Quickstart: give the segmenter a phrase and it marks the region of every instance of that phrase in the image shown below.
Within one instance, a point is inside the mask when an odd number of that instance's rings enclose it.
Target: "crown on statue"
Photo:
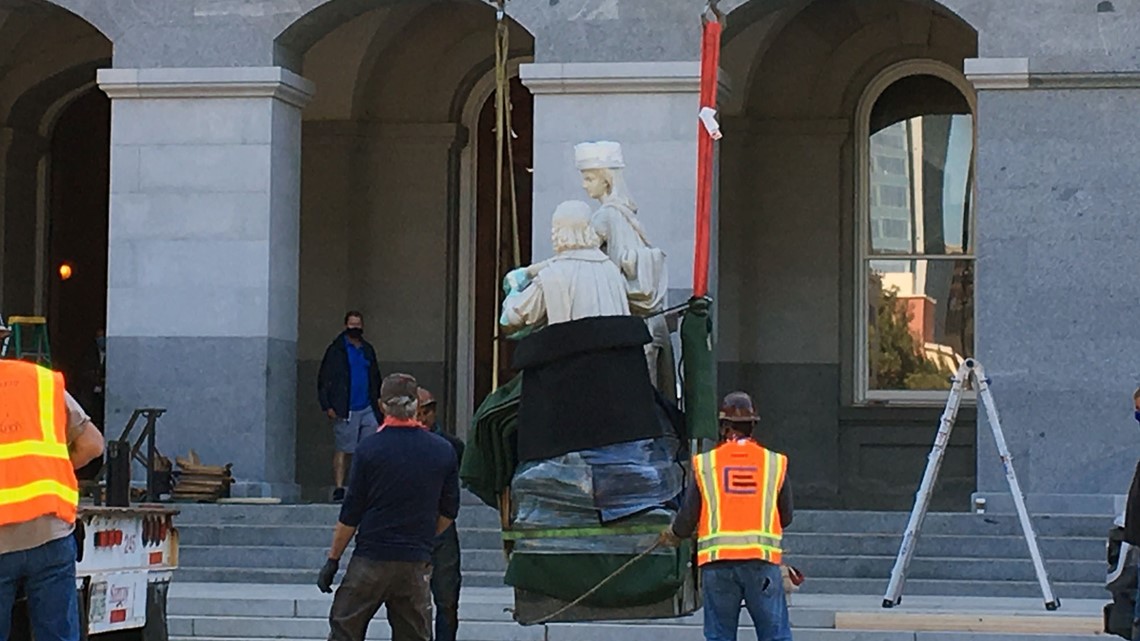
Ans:
[[[575,162],[578,170],[599,169],[620,169],[625,167],[621,146],[618,142],[605,141],[581,143],[575,146]]]

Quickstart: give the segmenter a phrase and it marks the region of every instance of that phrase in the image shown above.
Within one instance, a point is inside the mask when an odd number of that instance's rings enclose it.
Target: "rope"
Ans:
[[[537,539],[564,538],[583,538],[597,536],[611,536],[657,534],[662,530],[663,525],[641,525],[637,526],[613,527],[549,528],[551,529],[521,530],[502,531],[502,539],[506,541]]]
[[[495,44],[495,91],[496,173],[495,290],[495,310],[500,309],[502,292],[498,282],[504,274],[502,256],[503,241],[504,163],[509,164],[508,181],[511,219],[513,268],[522,264],[513,142],[513,129],[511,120],[510,81],[507,66],[510,54],[509,43],[509,26],[506,19],[506,0],[497,0]],[[501,329],[496,321],[493,336],[492,390],[499,389]]]
[[[637,556],[631,559],[624,564],[588,591],[576,599],[552,613],[541,618],[533,622],[532,625],[539,625],[547,623],[566,612],[572,608],[577,606],[587,599],[595,594],[611,581],[624,572],[639,561],[647,557],[661,545],[660,541],[655,541],[651,546]]]

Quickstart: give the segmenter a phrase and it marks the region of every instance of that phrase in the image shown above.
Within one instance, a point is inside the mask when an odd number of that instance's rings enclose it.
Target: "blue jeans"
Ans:
[[[452,524],[450,528],[437,537],[433,545],[432,563],[431,590],[436,611],[435,630],[435,641],[455,641],[458,627],[458,613],[461,584],[460,561],[460,548],[456,526]]]
[[[27,597],[28,615],[36,641],[78,641],[80,637],[76,583],[76,544],[74,536],[67,536],[28,550],[0,554],[0,641],[8,641],[12,622],[12,615],[17,589],[22,586]]]
[[[701,567],[704,620],[704,634],[707,641],[736,641],[742,600],[753,620],[758,641],[791,641],[792,637],[780,566],[758,560],[754,561],[720,561],[707,564]]]

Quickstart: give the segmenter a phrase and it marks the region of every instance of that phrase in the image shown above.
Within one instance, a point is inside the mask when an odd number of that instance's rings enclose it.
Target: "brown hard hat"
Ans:
[[[760,418],[756,411],[752,398],[746,392],[738,391],[726,395],[722,402],[719,414],[719,420],[723,421],[743,423],[758,423]]]

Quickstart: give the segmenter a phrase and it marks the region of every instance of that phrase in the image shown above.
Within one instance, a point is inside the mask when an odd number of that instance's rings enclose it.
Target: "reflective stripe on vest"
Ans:
[[[75,522],[78,502],[78,486],[66,442],[67,414],[63,379],[61,375],[33,364],[20,361],[0,361],[0,406],[7,411],[0,413],[0,525],[25,522],[41,516],[52,515],[69,522]]]
[[[694,469],[702,498],[702,510],[698,531],[698,565],[723,560],[763,560],[779,564],[782,559],[781,543],[782,533],[777,503],[779,492],[785,477],[787,460],[783,455],[767,450],[750,440],[726,443],[707,453],[694,457]]]

